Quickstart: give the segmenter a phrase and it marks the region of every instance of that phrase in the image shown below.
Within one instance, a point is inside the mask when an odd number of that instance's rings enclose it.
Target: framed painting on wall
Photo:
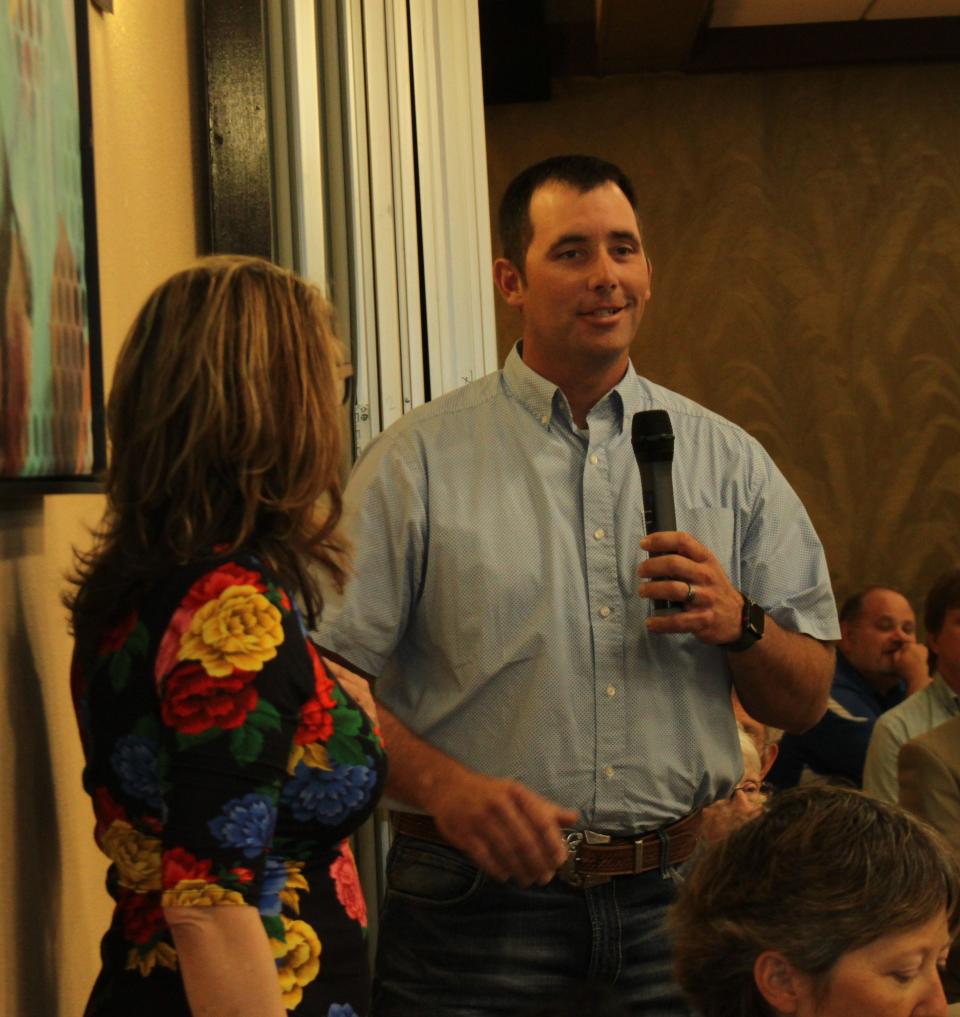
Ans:
[[[0,8],[0,356],[0,494],[96,489],[105,454],[86,9],[85,0],[12,0]]]

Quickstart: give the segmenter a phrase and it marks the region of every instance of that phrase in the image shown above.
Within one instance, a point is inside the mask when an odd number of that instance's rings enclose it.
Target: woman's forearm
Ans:
[[[164,913],[171,930],[188,999],[193,1017],[286,1017],[275,964],[268,938],[255,907],[238,906],[166,907]]]

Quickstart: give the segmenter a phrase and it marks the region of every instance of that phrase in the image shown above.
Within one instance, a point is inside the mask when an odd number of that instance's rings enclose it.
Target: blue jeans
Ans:
[[[481,1017],[520,1014],[587,981],[612,985],[624,1000],[624,1011],[647,1017],[690,1017],[692,1013],[672,979],[670,943],[663,920],[675,893],[674,881],[655,872],[617,877],[595,888],[575,889],[557,880],[543,887],[522,888],[490,879],[454,849],[399,834],[388,856],[386,897],[381,914],[373,990],[372,1017]]]

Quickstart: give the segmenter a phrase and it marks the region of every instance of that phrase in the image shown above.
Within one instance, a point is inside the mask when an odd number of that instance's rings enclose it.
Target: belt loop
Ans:
[[[666,831],[662,828],[658,828],[655,832],[660,843],[660,863],[659,868],[661,878],[665,880],[670,878],[668,863],[669,845],[670,838]]]

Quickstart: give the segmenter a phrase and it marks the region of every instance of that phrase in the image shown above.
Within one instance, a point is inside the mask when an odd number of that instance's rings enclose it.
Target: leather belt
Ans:
[[[576,887],[596,886],[616,876],[641,874],[658,869],[666,877],[669,869],[688,859],[698,844],[703,810],[698,811],[662,829],[636,837],[617,837],[586,830],[564,831],[563,835],[569,851],[569,858],[557,873],[557,879]],[[442,835],[430,815],[391,811],[390,816],[393,829],[398,833],[452,847],[448,840]]]

